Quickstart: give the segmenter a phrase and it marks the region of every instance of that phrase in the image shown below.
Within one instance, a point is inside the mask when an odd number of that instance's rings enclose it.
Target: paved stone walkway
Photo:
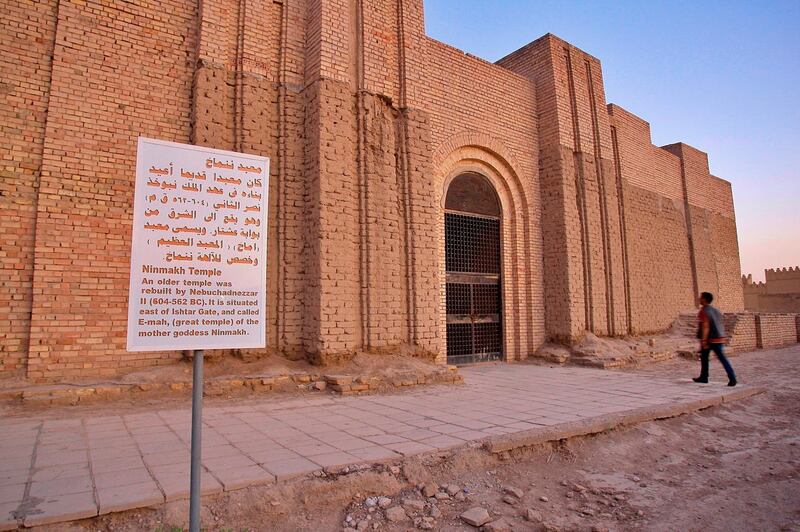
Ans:
[[[470,442],[546,428],[549,432],[574,422],[649,407],[668,406],[721,396],[733,391],[719,383],[702,386],[689,382],[583,368],[501,364],[461,369],[467,383],[460,386],[421,387],[405,393],[351,397],[322,396],[280,400],[267,396],[238,405],[207,407],[204,412],[202,488],[206,494],[289,479],[329,467],[402,458],[408,455],[450,448]],[[82,518],[189,497],[189,466],[190,410],[186,408],[102,417],[79,417],[59,419],[0,419],[0,530]]]

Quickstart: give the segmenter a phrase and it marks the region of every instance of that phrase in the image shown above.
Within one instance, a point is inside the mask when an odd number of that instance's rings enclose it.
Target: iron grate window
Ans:
[[[500,300],[499,285],[495,284],[491,285],[487,284],[475,284],[473,287],[473,312],[478,315],[489,315],[500,314]]]
[[[466,315],[471,313],[470,294],[470,289],[472,285],[461,283],[446,283],[446,310],[447,314],[458,315]]]
[[[447,323],[447,357],[449,363],[458,364],[464,364],[491,361],[501,359],[501,326],[499,322],[473,324],[465,323]]]
[[[500,322],[490,322],[488,323],[475,323],[474,354],[479,357],[479,360],[492,360],[500,355],[501,337]]]
[[[500,274],[500,267],[499,219],[487,218],[450,213],[445,214],[446,272],[466,272]]]
[[[447,323],[447,354],[448,362],[453,363],[470,362],[469,358],[473,353],[472,330],[472,324],[468,323]]]
[[[445,212],[446,276],[447,350],[448,363],[463,364],[502,359],[502,347],[500,263],[500,220],[493,218]]]

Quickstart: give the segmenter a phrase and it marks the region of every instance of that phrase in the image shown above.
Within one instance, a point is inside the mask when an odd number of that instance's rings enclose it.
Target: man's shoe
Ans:
[[[737,380],[735,379],[733,379],[729,381],[728,385],[729,387],[733,387],[737,385]]]
[[[693,378],[692,380],[697,383],[708,383],[708,382],[707,378],[703,378],[699,377],[697,378]]]

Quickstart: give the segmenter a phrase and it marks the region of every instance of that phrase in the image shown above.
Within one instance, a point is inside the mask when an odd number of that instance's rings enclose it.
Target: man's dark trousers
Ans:
[[[723,343],[710,343],[708,348],[701,349],[701,374],[699,378],[701,380],[708,380],[709,374],[709,358],[710,352],[712,349],[723,366],[727,374],[729,381],[736,381],[736,377],[733,369],[727,358],[723,352]]]

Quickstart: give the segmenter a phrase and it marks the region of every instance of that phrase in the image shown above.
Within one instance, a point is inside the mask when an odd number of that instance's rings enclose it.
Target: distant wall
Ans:
[[[800,266],[795,267],[770,269],[765,269],[765,276],[768,294],[795,294],[800,293]]]
[[[742,283],[746,310],[758,312],[791,313],[800,313],[800,267],[773,269],[765,270],[766,282],[753,283],[752,275],[742,276]]]

